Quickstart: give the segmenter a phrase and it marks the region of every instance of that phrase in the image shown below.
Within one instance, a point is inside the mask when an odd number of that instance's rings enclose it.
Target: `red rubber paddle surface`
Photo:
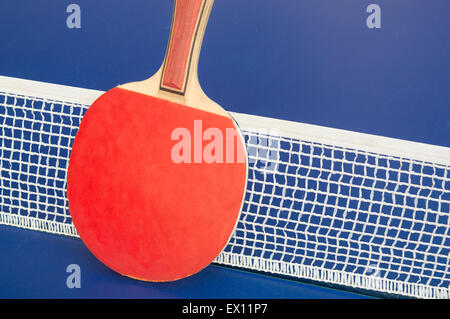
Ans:
[[[176,164],[171,157],[172,148],[178,141],[171,141],[172,131],[176,128],[185,128],[194,133],[194,120],[202,120],[203,130],[212,127],[221,129],[225,137],[225,128],[235,128],[231,119],[116,87],[103,95],[86,111],[73,145],[68,172],[68,189],[69,209],[75,226],[81,238],[91,252],[107,266],[123,275],[147,281],[170,281],[186,277],[200,271],[215,259],[228,242],[238,218],[246,185],[246,163]],[[236,147],[243,147],[242,142],[238,137]]]

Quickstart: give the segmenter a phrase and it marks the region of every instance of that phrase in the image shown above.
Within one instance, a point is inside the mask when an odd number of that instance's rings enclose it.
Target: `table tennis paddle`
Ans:
[[[155,75],[147,80],[121,85],[100,96],[89,108],[83,118],[73,144],[67,176],[69,208],[73,222],[81,238],[91,252],[108,267],[123,275],[146,281],[173,281],[196,273],[211,263],[225,247],[236,225],[243,201],[247,177],[247,162],[244,142],[233,120],[228,113],[204,94],[198,80],[197,69],[202,40],[214,0],[176,0],[169,42],[163,65]]]

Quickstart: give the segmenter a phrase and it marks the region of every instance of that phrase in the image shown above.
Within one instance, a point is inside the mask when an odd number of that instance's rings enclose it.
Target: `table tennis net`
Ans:
[[[441,147],[249,115],[232,113],[244,134],[249,160],[248,183],[242,212],[232,238],[215,263],[269,273],[335,284],[377,292],[425,298],[450,298],[450,261],[450,148]],[[66,175],[72,143],[83,115],[92,101],[103,92],[5,77],[0,77],[0,224],[77,237],[69,212],[66,194]]]

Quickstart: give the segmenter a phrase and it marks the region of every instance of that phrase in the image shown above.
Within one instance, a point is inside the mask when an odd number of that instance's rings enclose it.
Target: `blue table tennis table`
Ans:
[[[382,28],[370,30],[366,24],[368,1],[334,0],[316,1],[216,0],[206,35],[199,68],[199,79],[207,94],[230,111],[252,114],[450,147],[450,42],[448,38],[450,3],[446,0],[425,1],[421,0],[376,1],[382,9]],[[119,84],[147,78],[158,69],[163,57],[169,30],[172,1],[73,0],[81,9],[81,28],[67,28],[67,1],[50,1],[9,0],[0,2],[0,75],[99,90],[106,90]],[[170,283],[146,283],[123,277],[106,268],[89,252],[80,239],[49,234],[7,226],[0,226],[0,298],[338,298],[369,298],[366,294],[294,279],[214,265],[189,278]],[[81,288],[67,288],[67,266],[72,264],[79,265],[81,270]]]

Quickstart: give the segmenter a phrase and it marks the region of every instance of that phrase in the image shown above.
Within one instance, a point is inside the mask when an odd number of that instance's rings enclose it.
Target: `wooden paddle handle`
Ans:
[[[209,16],[214,0],[175,0],[173,19],[170,37],[162,72],[160,87],[161,90],[167,91],[181,95],[185,95],[188,82],[197,71],[198,60],[204,33]]]

